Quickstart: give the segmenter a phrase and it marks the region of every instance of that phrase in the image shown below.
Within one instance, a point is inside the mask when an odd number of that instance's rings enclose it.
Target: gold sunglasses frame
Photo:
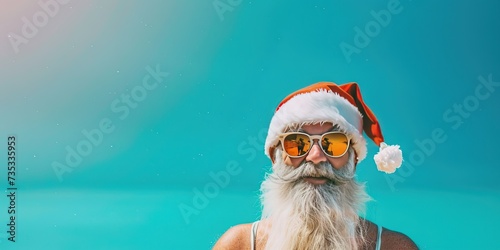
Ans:
[[[327,132],[320,135],[311,135],[306,133],[300,132],[290,132],[281,134],[278,136],[283,152],[287,154],[289,157],[294,158],[301,158],[307,156],[311,149],[314,145],[315,144],[314,140],[318,140],[318,145],[326,156],[333,158],[339,158],[345,155],[348,151],[350,146],[351,138],[350,136],[342,132],[334,131],[329,131],[331,132]],[[285,148],[284,147],[284,141],[287,136],[293,134],[297,134],[304,135],[309,138],[309,139],[312,143],[308,150],[303,155],[299,156],[293,156],[286,152]],[[333,156],[327,153],[323,147],[319,144],[325,135],[329,135],[327,134],[341,134],[345,136],[347,140],[347,145],[346,149],[341,155],[337,156]]]

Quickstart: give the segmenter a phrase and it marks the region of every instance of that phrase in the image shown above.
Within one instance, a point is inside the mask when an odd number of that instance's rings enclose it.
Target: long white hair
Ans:
[[[358,249],[358,246],[365,243],[364,230],[360,225],[359,213],[365,213],[365,204],[370,198],[365,191],[364,184],[357,183],[354,178],[355,168],[353,149],[349,149],[349,159],[345,166],[337,170],[326,161],[316,165],[310,162],[305,162],[296,168],[286,165],[282,158],[282,153],[280,149],[276,149],[276,156],[272,174],[268,174],[261,186],[261,200],[263,207],[262,219],[268,219],[271,225],[268,234],[266,246],[267,250],[346,249]],[[301,180],[306,176],[319,176],[329,178],[328,182],[322,185],[314,185]]]

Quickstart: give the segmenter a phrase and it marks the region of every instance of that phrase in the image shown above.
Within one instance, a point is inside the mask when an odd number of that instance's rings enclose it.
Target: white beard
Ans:
[[[267,244],[265,249],[274,250],[303,250],[310,249],[314,250],[335,249],[358,249],[358,246],[364,244],[365,238],[358,214],[364,212],[365,204],[370,198],[365,192],[363,184],[357,183],[354,179],[355,166],[353,151],[349,149],[349,162],[339,170],[334,169],[327,161],[316,166],[309,162],[305,162],[297,168],[285,165],[281,156],[281,150],[276,150],[276,160],[273,166],[274,171],[266,177],[261,187],[262,194],[261,199],[263,206],[262,219],[268,219],[271,226],[268,232]],[[315,185],[305,182],[301,177],[318,175],[329,178],[328,182],[322,185]]]

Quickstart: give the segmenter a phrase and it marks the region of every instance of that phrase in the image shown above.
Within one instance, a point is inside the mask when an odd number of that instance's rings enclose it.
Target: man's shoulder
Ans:
[[[216,243],[213,249],[214,250],[237,249],[250,249],[250,233],[252,224],[241,224],[232,227],[227,230],[219,239]]]
[[[408,249],[412,250],[414,249],[418,249],[417,245],[415,243],[411,238],[406,235],[402,233],[384,228],[382,232],[382,240],[381,249]]]

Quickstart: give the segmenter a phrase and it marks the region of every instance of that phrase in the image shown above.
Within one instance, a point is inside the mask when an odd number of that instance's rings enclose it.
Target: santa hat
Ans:
[[[366,157],[367,151],[366,142],[363,136],[363,131],[378,146],[380,150],[374,157],[378,170],[388,173],[392,173],[402,164],[402,153],[398,145],[388,146],[384,141],[379,123],[373,113],[364,102],[357,83],[350,83],[339,85],[329,82],[319,82],[290,94],[279,104],[271,121],[265,144],[265,152],[268,157],[272,158],[273,152],[279,141],[278,136],[288,130],[288,128],[300,126],[304,124],[322,122],[330,122],[339,126],[340,130],[348,134],[352,137],[352,146],[356,154],[358,162],[362,161]]]

